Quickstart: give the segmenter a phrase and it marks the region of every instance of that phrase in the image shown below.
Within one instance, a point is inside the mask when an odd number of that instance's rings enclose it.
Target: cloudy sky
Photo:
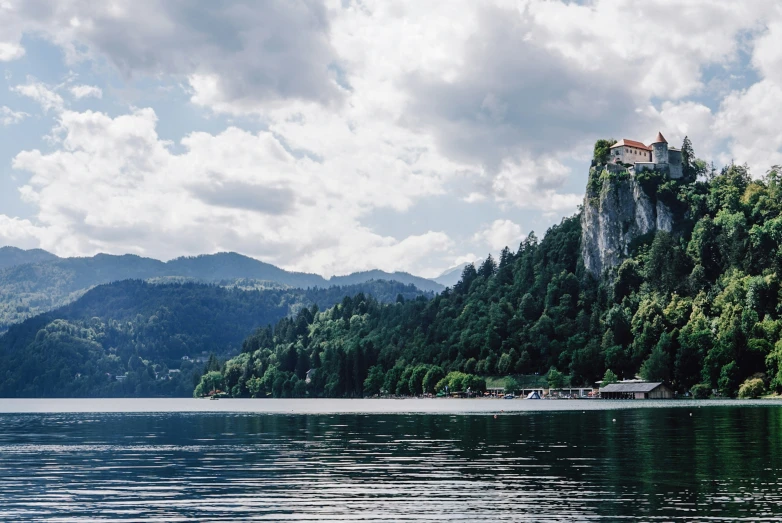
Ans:
[[[517,245],[532,229],[540,237],[548,226],[575,212],[582,198],[593,142],[600,137],[631,138],[649,142],[659,129],[674,146],[689,134],[698,156],[717,163],[747,162],[756,176],[782,160],[782,4],[777,1],[694,0],[509,1],[212,0],[76,1],[0,0],[0,68],[6,85],[0,87],[0,244],[43,248],[64,256],[129,252],[161,259],[232,250],[287,268],[329,275],[376,268],[433,276],[452,265]]]

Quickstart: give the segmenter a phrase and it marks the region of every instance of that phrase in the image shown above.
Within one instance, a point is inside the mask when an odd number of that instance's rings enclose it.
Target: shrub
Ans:
[[[693,386],[690,391],[692,395],[695,399],[707,399],[711,394],[711,389],[709,385],[704,383],[700,383]]]
[[[759,378],[750,378],[743,382],[739,389],[738,397],[744,399],[758,398],[764,393],[765,389],[763,380]]]
[[[599,194],[602,183],[601,176],[602,170],[596,167],[590,168],[588,177],[586,193],[588,197],[592,198],[596,198]]]

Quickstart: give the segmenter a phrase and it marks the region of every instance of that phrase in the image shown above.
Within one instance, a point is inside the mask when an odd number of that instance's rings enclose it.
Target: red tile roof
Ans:
[[[612,146],[610,147],[613,148],[623,146],[633,147],[649,151],[651,148],[647,146],[640,142],[628,139],[622,139]]]

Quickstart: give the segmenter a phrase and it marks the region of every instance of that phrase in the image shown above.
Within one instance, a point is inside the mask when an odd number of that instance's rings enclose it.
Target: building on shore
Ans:
[[[601,399],[674,399],[674,392],[669,386],[661,382],[644,382],[633,381],[625,382],[613,383],[599,389]]]

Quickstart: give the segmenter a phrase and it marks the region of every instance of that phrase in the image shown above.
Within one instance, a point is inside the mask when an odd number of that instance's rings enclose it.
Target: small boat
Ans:
[[[218,396],[214,395],[210,397],[210,400],[218,400],[219,398]]]
[[[513,399],[516,397],[512,394],[506,394],[504,397],[504,399]]]

